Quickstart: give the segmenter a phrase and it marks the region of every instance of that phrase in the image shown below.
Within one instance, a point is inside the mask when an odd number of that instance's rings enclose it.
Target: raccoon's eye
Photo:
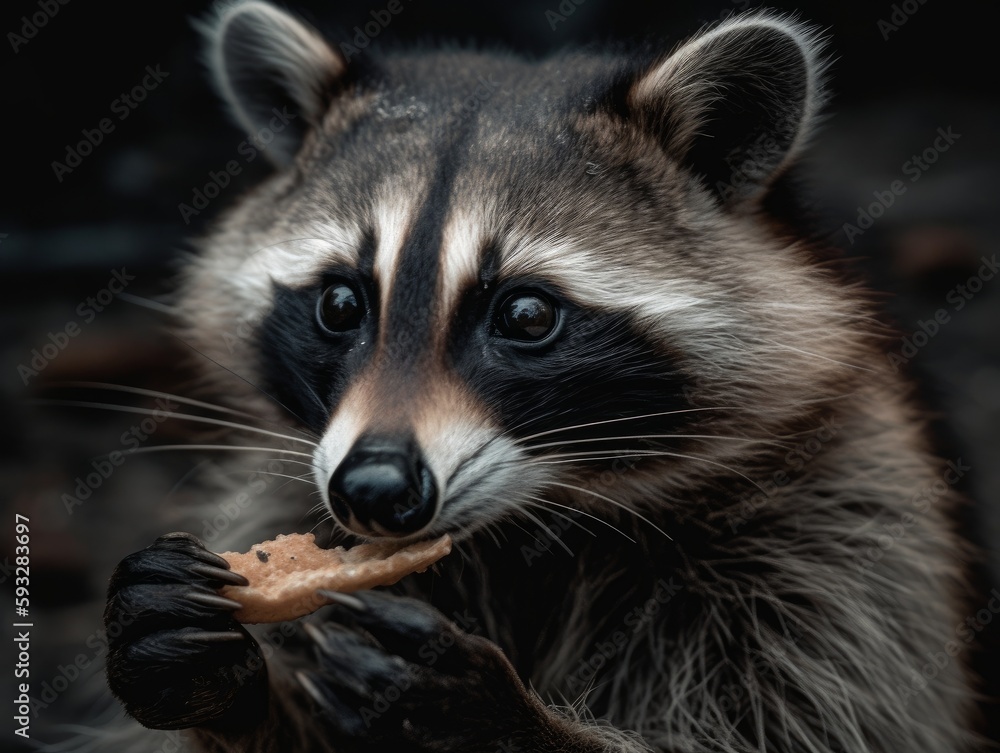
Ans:
[[[555,328],[558,322],[558,311],[553,302],[544,294],[534,291],[520,291],[509,295],[497,309],[495,324],[498,333],[504,337],[521,342],[538,342],[546,338]]]
[[[341,333],[358,328],[364,315],[361,297],[349,283],[342,281],[337,281],[325,289],[319,300],[317,310],[317,317],[322,327],[331,333]]]

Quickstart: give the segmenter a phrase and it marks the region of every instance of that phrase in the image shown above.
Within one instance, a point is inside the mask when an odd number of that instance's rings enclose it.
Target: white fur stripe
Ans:
[[[297,287],[313,283],[321,272],[331,264],[339,263],[355,268],[358,263],[357,249],[360,238],[356,229],[348,229],[332,222],[312,227],[309,234],[276,243],[254,251],[244,262],[239,274],[249,276],[258,280],[262,278],[271,279],[291,287]]]
[[[689,277],[654,276],[624,261],[618,266],[606,254],[589,251],[586,242],[565,240],[560,242],[525,242],[512,249],[503,249],[500,271],[501,277],[515,277],[529,274],[549,280],[560,287],[568,296],[582,306],[629,314],[638,321],[654,327],[667,324],[670,335],[684,337],[689,354],[704,349],[715,353],[717,346],[705,342],[708,333],[725,333],[738,323],[734,320],[732,307],[719,305],[724,296],[717,287]]]
[[[388,308],[397,271],[400,265],[401,252],[419,204],[419,191],[414,191],[413,183],[409,181],[402,181],[382,186],[378,192],[378,199],[373,210],[373,219],[376,230],[377,245],[373,267],[375,280],[379,286],[381,295],[380,305],[381,321],[388,322]],[[379,335],[384,340],[386,334],[383,330]]]
[[[443,235],[443,245],[440,256],[440,269],[438,281],[438,319],[445,327],[459,301],[459,294],[464,288],[478,279],[480,253],[486,240],[483,218],[479,212],[462,207],[456,207],[447,219]]]
[[[244,315],[252,319],[263,314],[270,305],[273,283],[295,288],[314,284],[323,271],[333,264],[342,264],[348,267],[356,267],[358,263],[357,252],[361,234],[357,228],[326,221],[312,223],[300,228],[294,237],[257,247],[252,246],[252,241],[242,237],[234,238],[232,243],[247,249],[242,257],[235,259],[226,258],[216,262],[217,274],[225,277],[242,303]]]

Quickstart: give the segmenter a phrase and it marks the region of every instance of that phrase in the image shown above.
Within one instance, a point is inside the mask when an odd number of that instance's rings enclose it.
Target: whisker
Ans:
[[[223,365],[201,351],[193,345],[174,333],[168,331],[167,334],[210,362],[236,377],[266,397],[280,407],[299,420],[301,424],[306,425],[307,423],[304,419],[275,397],[262,388],[236,372]]]
[[[108,383],[84,381],[68,381],[64,382],[53,383],[47,386],[57,387],[91,389],[111,391],[150,397],[158,397],[172,400],[184,404],[264,422],[268,424],[286,426],[263,418],[254,414],[225,406],[194,399],[171,393],[155,390]],[[289,429],[319,439],[318,435],[310,430],[293,427],[285,427]]]
[[[129,303],[161,313],[164,313],[172,316],[176,314],[177,308],[163,303],[154,299],[138,296],[124,292],[118,292],[116,297]]]
[[[590,494],[634,515],[639,519],[645,522],[668,539],[672,541],[672,537],[650,520],[637,511],[621,503],[595,491],[560,482],[550,480],[545,483],[561,487]]]
[[[547,513],[557,516],[571,524],[579,528],[593,537],[598,535],[569,516],[556,510],[550,509],[546,506],[548,502],[541,498],[528,495],[525,495],[526,501],[529,501],[534,507],[544,509]],[[565,509],[573,509],[567,507]]]
[[[226,471],[219,470],[217,474],[224,477],[242,474],[248,474],[283,475],[279,473],[265,470],[258,467],[244,467]],[[312,464],[304,461],[296,460],[289,458],[267,458],[266,461],[270,464],[272,462],[282,465],[288,463],[302,465],[312,469]],[[208,459],[195,466],[200,468],[208,464],[214,464],[213,460]],[[309,475],[305,474],[298,478],[308,479]],[[123,455],[131,454],[130,451],[123,451]]]
[[[90,389],[111,391],[150,397],[161,397],[185,404],[253,419],[258,418],[250,413],[227,407],[185,397],[171,393],[148,389],[110,383],[83,381],[68,381],[46,385],[54,387]]]
[[[501,546],[499,539],[493,529],[493,522],[486,524],[482,529],[491,537],[495,544],[499,550]]]
[[[320,501],[307,510],[303,517],[308,517],[312,515],[320,513],[326,510],[326,505],[325,501],[321,500]]]
[[[571,557],[575,556],[571,549],[564,543],[560,537],[551,534],[545,525],[544,522],[532,513],[524,509],[520,509],[519,512],[523,515],[537,524],[544,531],[550,533],[549,538],[561,546]],[[536,538],[536,542],[540,544],[542,543]],[[534,538],[531,534],[528,535]]]
[[[651,450],[640,453],[612,455],[605,457],[596,457],[590,458],[580,457],[588,453],[574,453],[562,455],[545,456],[541,459],[532,461],[542,465],[571,463],[583,460],[601,460],[636,457],[675,457],[713,465],[739,476],[760,490],[765,491],[758,483],[748,476],[737,470],[720,462],[680,453],[656,450]],[[573,458],[573,459],[546,460],[548,457]]]
[[[521,524],[517,518],[518,515],[526,515],[525,509],[518,509],[516,514],[509,514],[503,517],[503,523],[517,528],[535,542],[536,545],[541,546],[542,542],[538,537],[530,532]],[[506,531],[501,530],[505,541],[509,541]],[[536,518],[536,522],[542,526],[541,522]]]
[[[525,426],[542,419],[551,419],[557,416],[565,415],[573,410],[568,408],[557,411],[549,410],[542,410],[540,406],[533,411],[532,415],[512,425],[509,430],[510,434],[514,434]]]
[[[269,458],[268,461],[273,461],[281,463],[289,463],[303,465],[313,467],[313,463],[309,462],[302,461],[289,458]]]
[[[464,574],[466,566],[472,566],[472,561],[469,554],[466,550],[465,546],[466,542],[453,542],[453,551],[457,552],[460,558],[459,570],[457,574],[458,582],[463,582],[462,577]]]
[[[294,370],[293,372],[299,380],[306,388],[309,394],[315,401],[319,408],[321,413],[325,416],[328,412],[328,409],[314,389],[300,372]]]
[[[525,450],[535,450],[549,447],[598,442],[607,442],[627,440],[660,439],[716,439],[730,441],[756,442],[787,448],[788,444],[773,441],[753,438],[706,435],[671,434],[654,434],[652,435],[628,435],[591,438],[584,438],[524,446]]]
[[[314,525],[310,528],[309,533],[313,533],[319,526],[327,522],[335,520],[330,512],[320,517]],[[331,544],[333,539],[331,538]]]
[[[520,443],[555,433],[568,431],[595,426],[619,422],[636,420],[694,412],[718,410],[742,410],[737,406],[716,406],[710,407],[683,409],[633,416],[621,417],[551,429],[519,439]]]
[[[313,486],[313,480],[308,476],[296,476],[260,470],[247,470],[238,470],[226,472],[221,475],[226,476],[233,476],[245,474],[258,474],[284,478],[303,482]]]
[[[871,373],[876,373],[875,370],[831,358],[782,343],[762,338],[761,341],[777,347],[800,353],[851,368]]]
[[[237,429],[243,431],[265,435],[294,442],[299,442],[314,447],[318,447],[317,443],[309,439],[284,434],[260,428],[225,420],[174,412],[96,402],[50,399],[34,399],[27,401],[31,404],[98,409],[149,416],[158,416]]]
[[[270,447],[253,447],[233,445],[203,444],[193,445],[163,445],[144,447],[120,451],[124,455],[143,454],[152,452],[186,450],[211,450],[230,451],[275,452],[285,453],[302,457],[311,458],[312,454]],[[108,457],[109,454],[98,456],[98,459]],[[280,461],[284,461],[283,457]]]
[[[350,534],[338,524],[337,520],[328,509],[321,517],[318,523],[310,530],[314,530],[319,524],[328,522],[331,523],[329,533],[322,545],[325,549],[345,544],[350,538]]]
[[[648,457],[656,457],[658,454],[653,452],[633,453],[622,451],[627,454],[608,455],[601,453],[587,453],[581,452],[546,455],[543,460],[535,461],[540,465],[553,465],[570,464],[575,462],[590,461],[600,461],[622,459],[632,459]]]
[[[610,528],[624,537],[634,544],[637,543],[636,540],[629,536],[611,523],[600,518],[588,512],[549,500],[536,497],[530,497],[530,499],[550,505],[568,510],[583,515],[596,521]]]
[[[164,495],[163,502],[168,501],[178,489],[182,487],[187,481],[201,471],[205,466],[213,463],[211,459],[206,459],[197,464],[184,473],[181,477],[168,492]]]
[[[290,484],[290,481],[285,481],[285,482],[276,487],[271,493],[275,495],[281,490],[283,489]]]

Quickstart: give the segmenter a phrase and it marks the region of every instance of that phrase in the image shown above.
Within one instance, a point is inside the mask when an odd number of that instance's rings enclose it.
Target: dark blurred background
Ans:
[[[59,723],[96,722],[119,711],[80,705],[81,689],[100,680],[99,602],[112,567],[122,556],[144,546],[185,500],[185,479],[204,470],[202,459],[165,454],[135,457],[80,505],[68,508],[64,498],[99,454],[122,448],[121,435],[141,420],[141,416],[26,405],[23,397],[51,384],[84,379],[171,391],[184,379],[185,348],[162,332],[163,315],[117,297],[90,321],[88,298],[105,289],[116,270],[130,277],[126,293],[152,299],[169,290],[177,258],[189,239],[269,169],[263,158],[243,163],[236,150],[245,137],[230,123],[207,81],[192,20],[208,12],[208,2],[128,3],[43,0],[5,0],[0,17],[0,103],[5,171],[0,218],[0,473],[4,522],[0,527],[4,615],[13,599],[13,514],[17,511],[31,520],[32,692],[52,688],[31,727],[35,739],[52,744],[68,736]],[[767,3],[828,29],[832,92],[827,119],[809,151],[809,200],[819,209],[820,230],[845,251],[879,292],[886,318],[910,339],[889,342],[885,353],[914,378],[933,419],[935,440],[942,455],[971,467],[961,486],[973,501],[962,524],[991,557],[975,588],[974,602],[983,608],[1000,582],[1000,283],[983,263],[1000,250],[1000,214],[997,210],[1000,122],[991,5],[969,0],[849,1]],[[582,42],[659,37],[669,46],[710,22],[761,4],[744,0],[653,4],[604,0],[485,3],[403,1],[404,7],[375,42],[441,40],[505,46],[534,55]],[[336,41],[348,41],[386,1],[296,2],[291,5]],[[222,195],[187,224],[177,208],[229,160],[237,157],[244,168]],[[866,230],[857,215],[896,181],[906,187]],[[79,161],[66,153],[90,132],[94,142],[104,118],[106,133]],[[182,431],[169,422],[157,427],[156,445],[179,439]],[[131,105],[120,98],[145,80],[151,86]],[[21,745],[5,721],[2,739]],[[989,674],[987,657],[974,659]]]

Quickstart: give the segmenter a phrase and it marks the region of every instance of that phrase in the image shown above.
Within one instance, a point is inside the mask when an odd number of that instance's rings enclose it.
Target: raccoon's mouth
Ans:
[[[454,473],[445,488],[451,493],[437,495],[437,485],[423,480],[421,487],[411,490],[410,507],[403,509],[402,514],[382,512],[381,517],[360,518],[355,511],[357,502],[352,503],[334,494],[330,494],[329,505],[337,525],[357,542],[385,541],[391,539],[403,545],[438,538],[447,533],[456,543],[470,538],[478,531],[520,508],[524,492],[506,472],[501,471],[492,477],[471,477],[467,474]],[[382,524],[386,514],[393,515],[388,526]],[[461,467],[472,467],[475,461],[471,460]],[[383,500],[375,504],[385,504]]]
[[[363,434],[355,439],[337,463],[326,452],[337,457],[344,450],[320,451],[314,462],[320,490],[338,528],[360,541],[395,539],[407,543],[449,534],[455,542],[469,538],[479,530],[524,511],[550,475],[551,467],[533,463],[515,439],[493,428],[476,427],[471,431],[450,431],[422,447],[412,435]]]

